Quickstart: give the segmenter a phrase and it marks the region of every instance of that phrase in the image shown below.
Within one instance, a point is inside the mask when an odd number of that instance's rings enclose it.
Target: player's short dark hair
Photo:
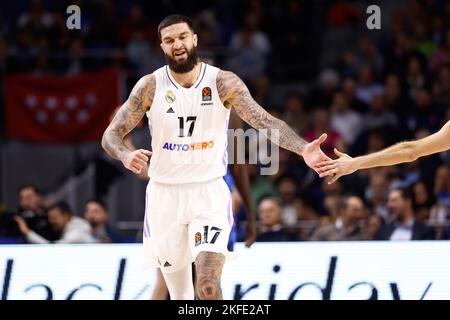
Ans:
[[[160,40],[162,40],[161,37],[161,30],[166,27],[179,23],[186,23],[192,32],[194,32],[193,24],[191,19],[188,17],[183,15],[177,14],[173,14],[166,17],[162,20],[158,26],[158,35]]]
[[[42,195],[42,193],[40,189],[35,185],[30,183],[31,184],[26,184],[22,185],[17,189],[18,193],[25,189],[32,189],[36,194],[41,195]]]
[[[90,199],[85,202],[85,206],[90,203],[95,203],[99,205],[104,209],[102,210],[108,211],[108,209],[106,203],[99,199],[95,198],[92,198]]]
[[[67,202],[61,201],[60,201],[49,206],[47,210],[47,212],[48,212],[55,209],[59,210],[62,214],[65,214],[70,216],[72,215],[72,211],[70,207]]]

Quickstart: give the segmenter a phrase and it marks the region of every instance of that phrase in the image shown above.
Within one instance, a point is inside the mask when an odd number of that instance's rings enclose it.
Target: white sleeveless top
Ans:
[[[147,113],[152,141],[152,155],[150,159],[149,176],[152,180],[160,183],[173,184],[206,182],[225,175],[227,167],[227,133],[230,110],[223,105],[219,97],[216,85],[216,79],[219,69],[202,62],[199,76],[194,85],[189,88],[184,88],[175,81],[171,75],[167,65],[155,71],[156,85],[155,94],[152,105]]]

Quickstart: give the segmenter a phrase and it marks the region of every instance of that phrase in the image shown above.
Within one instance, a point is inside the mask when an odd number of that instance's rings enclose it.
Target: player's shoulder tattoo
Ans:
[[[129,97],[129,102],[128,106],[130,110],[134,112],[139,111],[146,111],[150,108],[154,98],[156,85],[156,78],[154,74],[150,74],[141,78],[136,84],[132,90]]]
[[[245,84],[234,72],[221,70],[218,73],[216,83],[219,96],[223,102],[229,101],[235,97],[246,93],[248,90]]]

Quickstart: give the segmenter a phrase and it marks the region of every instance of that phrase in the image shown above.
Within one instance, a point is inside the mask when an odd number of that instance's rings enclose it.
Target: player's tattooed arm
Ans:
[[[294,132],[285,122],[271,115],[253,99],[248,89],[242,80],[232,72],[224,71],[219,71],[216,82],[219,95],[222,101],[225,106],[233,106],[239,116],[246,122],[253,127],[259,130],[266,129],[265,133],[269,139],[280,146],[297,154],[303,156],[306,164],[317,172],[317,166],[318,162],[330,159],[321,151],[320,146],[326,139],[327,135],[324,133],[317,139],[308,143]]]
[[[268,138],[272,140],[271,129],[278,129],[279,135],[279,141],[273,141],[280,146],[297,154],[302,155],[305,147],[309,143],[300,137],[283,121],[271,115],[254,100],[244,82],[236,75],[232,72],[220,70],[217,79],[217,88],[220,97],[225,106],[231,105],[242,119],[257,130],[267,129]]]
[[[156,84],[155,76],[152,74],[143,77],[138,81],[132,90],[129,97],[126,102],[122,105],[105,131],[102,138],[102,146],[107,153],[114,158],[123,161],[126,155],[133,151],[124,143],[124,138],[138,123],[152,104],[154,96]]]

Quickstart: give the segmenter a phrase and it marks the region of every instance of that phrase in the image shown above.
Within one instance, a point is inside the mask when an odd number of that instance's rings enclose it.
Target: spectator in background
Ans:
[[[46,29],[48,29],[53,23],[53,18],[50,12],[46,10],[41,0],[34,0],[30,2],[29,10],[25,12],[20,15],[17,21],[17,27],[24,30],[34,38],[36,38],[45,33]]]
[[[341,197],[338,203],[338,216],[336,221],[331,224],[319,227],[314,233],[310,240],[315,241],[353,241],[364,240],[366,239],[366,235],[360,225],[360,224],[364,218],[364,204],[361,198],[354,196],[348,197]]]
[[[365,229],[364,230],[366,239],[369,240],[376,240],[377,235],[382,227],[385,225],[384,219],[380,216],[375,214],[370,214],[372,215],[369,215],[366,221]]]
[[[102,243],[118,243],[131,242],[116,231],[112,229],[108,222],[109,218],[109,214],[105,204],[101,200],[93,199],[86,202],[84,209],[84,219],[91,225],[92,229],[92,234],[96,241]]]
[[[365,197],[371,206],[374,213],[381,216],[385,221],[389,221],[389,212],[386,203],[388,185],[386,177],[384,174],[371,174],[370,179],[369,186],[366,190]]]
[[[36,185],[31,184],[21,186],[18,190],[19,196],[19,215],[27,224],[30,229],[41,236],[52,241],[57,240],[60,235],[51,228],[48,221],[46,210],[44,206],[42,194]]]
[[[347,64],[343,72],[347,75],[356,76],[358,68],[365,65],[370,66],[372,70],[374,70],[376,74],[380,74],[382,72],[383,64],[383,59],[373,41],[366,36],[364,36],[359,39],[358,44],[358,49],[354,52],[348,52],[344,54],[344,59]]]
[[[441,120],[443,116],[437,109],[434,105],[430,92],[426,88],[422,88],[417,91],[415,102],[415,107],[410,113],[407,119],[408,128],[411,132],[415,132],[420,129],[426,129],[430,132],[435,132],[440,128]]]
[[[447,109],[450,104],[450,64],[444,65],[440,68],[438,73],[437,78],[433,86],[433,98],[437,105],[439,109]]]
[[[324,207],[326,211],[326,215],[321,218],[326,218],[324,222],[326,224],[335,222],[338,216],[338,205],[340,198],[344,191],[342,182],[336,185],[332,184],[328,184],[325,179],[321,181],[321,188],[323,192],[324,196],[323,197],[323,201]]]
[[[315,88],[313,88],[311,96],[311,104],[325,106],[329,106],[332,102],[334,92],[337,90],[340,82],[340,77],[339,73],[335,70],[330,68],[326,68],[320,72],[317,78],[317,83]]]
[[[298,135],[303,135],[307,127],[308,123],[308,115],[304,109],[304,101],[303,97],[299,94],[295,93],[289,93],[286,98],[282,116],[284,121],[293,129],[295,130]]]
[[[405,188],[397,188],[390,191],[388,199],[388,207],[395,220],[382,228],[377,237],[378,240],[404,241],[407,240],[435,240],[435,234],[434,230],[416,219],[413,206],[414,204],[414,196],[412,192]]]
[[[428,59],[429,59],[431,55],[437,47],[436,43],[431,39],[429,31],[429,25],[422,21],[421,22],[414,24],[414,35],[415,49]]]
[[[213,49],[221,46],[219,37],[220,33],[220,26],[217,21],[213,10],[205,8],[199,13],[192,17],[194,26],[194,30],[197,30],[198,38],[201,39],[201,43],[197,46],[200,51],[205,51]]]
[[[363,112],[367,111],[367,106],[361,101],[360,101],[356,95],[356,84],[355,80],[351,77],[347,77],[343,79],[342,84],[342,91],[345,93],[349,107],[354,111]]]
[[[450,170],[448,166],[444,165],[441,165],[436,172],[435,179],[434,190],[434,194],[436,197],[438,202],[449,203],[450,203]]]
[[[442,39],[442,44],[439,48],[434,51],[432,56],[430,60],[429,67],[430,71],[433,73],[437,72],[442,65],[446,64],[450,64],[450,30],[446,30],[448,31],[445,34],[443,41]]]
[[[148,22],[144,13],[140,5],[133,5],[130,9],[129,16],[125,22],[121,24],[119,32],[119,38],[122,45],[126,45],[131,39],[136,32],[140,32],[145,40],[154,42],[159,41],[156,32],[155,33],[156,28],[152,23]]]
[[[34,56],[36,55],[36,48],[30,35],[23,30],[19,30],[17,35],[15,39],[15,43],[11,47],[11,54],[12,60],[13,70],[17,72],[21,72],[28,71],[32,68],[34,60]]]
[[[412,101],[403,94],[402,89],[399,78],[396,74],[391,73],[386,77],[384,86],[385,88],[385,101],[387,109],[395,113],[399,117],[406,115],[412,105]]]
[[[356,97],[361,101],[367,105],[371,104],[373,100],[373,96],[377,94],[382,94],[384,91],[383,86],[379,83],[375,81],[372,69],[369,65],[364,65],[359,68],[358,73],[358,83],[356,89]]]
[[[256,83],[263,75],[266,70],[267,64],[267,58],[271,51],[271,47],[270,42],[266,34],[260,30],[258,16],[251,13],[246,16],[242,26],[232,37],[229,46],[231,53],[228,63],[229,69],[237,73],[246,83],[250,84],[250,87],[254,87]]]
[[[281,210],[279,202],[276,198],[264,198],[260,203],[258,208],[259,226],[258,235],[256,239],[257,242],[287,241],[297,240],[293,236],[284,231],[281,222]]]
[[[352,145],[362,128],[361,116],[356,112],[350,109],[347,97],[343,91],[336,91],[333,96],[333,102],[331,106],[331,128],[337,132],[341,135],[344,142],[348,145]]]
[[[430,218],[435,224],[442,225],[446,224],[450,219],[450,168],[446,165],[442,165],[436,170],[435,176],[433,190],[434,197],[436,198],[436,203],[433,207],[430,213]]]
[[[310,6],[306,2],[302,2],[298,0],[283,1],[283,9],[278,11],[278,13],[266,27],[271,30],[272,40],[277,49],[274,52],[274,69],[276,76],[283,80],[296,81],[300,78],[314,74],[311,67],[315,65],[316,51],[312,48],[316,47],[314,37],[309,37],[312,27],[314,30],[314,13]]]
[[[266,197],[277,197],[278,195],[277,190],[273,182],[266,176],[259,174],[259,167],[255,164],[249,164],[248,167],[250,178],[251,187],[252,205],[253,208],[257,208],[261,200]]]
[[[366,131],[374,130],[378,129],[383,130],[389,130],[396,127],[398,123],[395,114],[386,108],[385,98],[384,94],[380,92],[381,93],[373,93],[370,104],[370,110],[364,115],[363,120],[364,127]]]
[[[420,61],[418,57],[412,56],[408,62],[408,67],[406,77],[406,83],[408,90],[408,94],[410,98],[415,99],[417,94],[418,90],[422,89],[425,85],[427,80],[424,73],[423,68]]]
[[[305,133],[305,140],[312,141],[318,138],[325,131],[328,135],[327,139],[322,143],[321,147],[323,151],[327,156],[332,157],[334,154],[333,150],[337,147],[342,140],[340,134],[332,129],[330,125],[330,112],[323,108],[318,108],[313,111],[312,120],[312,128]]]
[[[56,243],[94,243],[95,241],[92,235],[92,229],[88,222],[81,218],[73,216],[69,206],[63,201],[53,205],[48,208],[48,221],[53,231],[61,235],[60,240],[52,241],[43,237],[30,229],[24,219],[17,215],[15,219],[19,226],[21,232],[29,243],[39,244]]]
[[[401,185],[405,187],[409,187],[411,186],[420,180],[421,176],[420,163],[421,159],[417,159],[417,160],[403,164],[403,177],[401,181]]]
[[[367,139],[367,153],[372,153],[381,150],[386,146],[385,135],[384,135],[382,130],[374,130],[369,133]]]
[[[83,42],[81,38],[77,38],[72,40],[67,56],[66,67],[66,74],[71,75],[79,74],[84,71],[89,71],[90,66],[89,63],[89,58],[85,56],[84,46]]]
[[[316,207],[316,203],[308,197],[304,197],[297,200],[295,204],[297,208],[297,215],[298,227],[296,231],[296,237],[293,239],[303,240],[310,239],[310,238],[314,231],[321,223],[321,218],[318,213]],[[293,230],[291,233],[295,232]]]
[[[418,180],[412,187],[413,192],[415,201],[414,207],[416,208],[416,219],[424,223],[428,222],[430,219],[430,211],[433,204],[433,200],[429,191],[425,183],[421,180]]]
[[[432,222],[439,227],[443,227],[442,230],[442,235],[439,239],[446,240],[450,240],[450,225],[447,224],[450,220],[450,170],[448,166],[443,165],[438,168],[435,175],[434,194],[437,200],[436,204],[432,209],[430,214]]]
[[[281,221],[283,227],[292,227],[296,226],[298,217],[297,210],[298,206],[296,206],[295,201],[296,203],[297,186],[295,178],[291,176],[287,175],[280,178],[277,184],[277,189],[280,199]]]
[[[321,217],[320,225],[325,225],[334,223],[337,219],[339,214],[339,205],[340,199],[342,192],[342,187],[340,183],[335,186],[334,185],[336,183],[329,184],[324,180],[322,184],[322,188],[325,194],[323,202],[324,207],[327,213],[327,214]],[[335,187],[331,188],[328,188],[333,185]],[[336,182],[341,181],[337,180]]]
[[[127,44],[126,48],[126,52],[128,60],[136,78],[139,78],[147,74],[151,73],[165,63],[159,51],[155,47],[152,43],[147,40],[143,31],[137,30],[132,34],[131,38]]]

